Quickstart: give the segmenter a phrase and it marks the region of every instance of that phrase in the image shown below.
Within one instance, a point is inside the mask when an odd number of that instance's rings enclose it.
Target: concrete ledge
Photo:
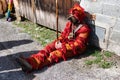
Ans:
[[[111,42],[108,47],[108,51],[109,51],[113,52],[119,56],[120,56],[120,45],[115,43]]]
[[[95,45],[96,46],[97,46],[103,49],[107,50],[109,41],[109,37],[110,37],[111,30],[114,26],[116,21],[116,18],[111,17],[104,15],[96,13],[95,27],[95,33],[94,31],[95,35],[93,35],[93,39],[92,39]],[[97,37],[94,37],[95,36]]]

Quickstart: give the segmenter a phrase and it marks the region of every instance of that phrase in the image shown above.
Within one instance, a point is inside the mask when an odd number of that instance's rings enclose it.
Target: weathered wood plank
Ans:
[[[56,9],[55,0],[36,0],[36,4],[35,5],[35,0],[19,0],[20,8],[20,13],[24,18],[24,16],[30,20],[35,22],[35,19],[37,23],[45,26],[48,26],[49,28],[56,29],[56,14],[55,16]],[[59,16],[60,17],[59,20],[59,30],[62,30],[64,25],[65,25],[64,22],[66,20],[65,18],[67,17],[69,8],[73,5],[74,1],[77,1],[75,0],[58,0]],[[36,16],[36,20],[35,18]]]

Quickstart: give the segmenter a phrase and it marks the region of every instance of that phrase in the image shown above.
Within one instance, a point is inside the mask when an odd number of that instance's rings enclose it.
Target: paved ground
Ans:
[[[21,28],[17,28],[12,25],[12,23],[4,21],[5,20],[0,20],[0,80],[120,80],[120,65],[119,65],[116,67],[112,67],[108,69],[96,68],[95,67],[89,68],[84,66],[84,61],[83,63],[84,57],[82,57],[75,59],[69,59],[71,60],[61,62],[50,67],[45,68],[41,69],[43,70],[35,71],[29,74],[25,74],[25,73],[21,71],[21,69],[18,64],[15,60],[14,57],[18,56],[21,54],[26,55],[24,56],[29,56],[30,54],[38,52],[38,50],[42,49],[41,45],[37,42],[31,39],[31,38],[28,34],[24,33],[20,30],[22,30]]]

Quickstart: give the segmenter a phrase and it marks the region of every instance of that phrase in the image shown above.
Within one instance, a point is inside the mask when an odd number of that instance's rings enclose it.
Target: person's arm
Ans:
[[[83,25],[81,29],[78,31],[78,35],[75,39],[74,41],[73,39],[73,43],[76,44],[76,42],[79,46],[79,41],[80,41],[85,44],[88,42],[88,37],[90,33],[90,29],[87,25]],[[76,46],[76,45],[75,44],[75,46]]]
[[[68,39],[68,35],[70,34],[71,30],[72,23],[70,21],[68,22],[67,23],[64,30],[62,32],[58,39],[59,40],[62,42],[63,41],[66,39]]]
[[[76,50],[75,52],[76,48],[81,48],[82,49],[84,45],[85,47],[88,41],[88,37],[90,33],[90,29],[87,25],[83,25],[80,30],[77,31],[77,35],[75,39],[73,40],[72,40],[66,44],[65,43],[65,48],[68,50],[73,50],[74,54],[76,54]]]
[[[64,41],[65,43],[68,39],[68,35],[70,34],[71,30],[72,23],[70,21],[68,22],[67,23],[64,30],[62,32],[60,36],[59,36],[57,41],[55,41],[55,48],[57,49],[62,48],[62,45]]]

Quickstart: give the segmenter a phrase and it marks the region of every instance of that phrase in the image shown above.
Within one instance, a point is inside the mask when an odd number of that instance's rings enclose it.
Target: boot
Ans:
[[[20,57],[19,58],[18,56],[17,61],[20,65],[22,67],[22,71],[29,73],[31,70],[32,72],[32,67],[24,58]]]

